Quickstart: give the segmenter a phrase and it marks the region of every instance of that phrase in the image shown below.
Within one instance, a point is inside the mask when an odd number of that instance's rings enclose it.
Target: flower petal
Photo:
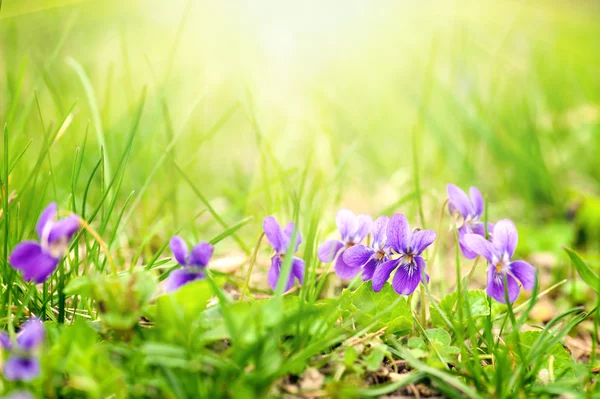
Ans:
[[[387,246],[387,226],[389,222],[389,217],[385,216],[381,216],[377,218],[373,224],[372,229],[373,243],[373,247],[377,249],[382,249]]]
[[[525,261],[519,260],[510,263],[510,270],[513,275],[520,281],[524,289],[529,290],[533,289],[535,284],[536,276],[536,271],[534,267]]]
[[[466,258],[470,260],[475,259],[478,255],[477,253],[469,249],[467,245],[465,244],[464,235],[469,234],[467,229],[466,226],[461,226],[458,230],[458,236],[459,244],[461,251],[465,257]]]
[[[396,251],[400,253],[406,253],[411,243],[412,237],[410,226],[406,218],[403,214],[395,214],[390,220],[387,227],[387,234],[388,244]]]
[[[374,253],[374,250],[370,248],[363,245],[356,245],[346,249],[343,253],[343,259],[346,264],[351,267],[361,267],[366,264]]]
[[[268,273],[268,282],[272,290],[276,290],[278,279],[279,279],[281,263],[281,258],[278,256],[274,256],[271,260],[271,266]]]
[[[410,246],[411,251],[416,255],[420,255],[437,237],[437,233],[432,230],[421,230],[412,234],[412,238]]]
[[[358,221],[358,226],[356,231],[351,235],[350,240],[352,243],[357,244],[361,242],[368,235],[371,230],[372,225],[373,221],[371,217],[367,215],[358,215],[357,219]]]
[[[480,191],[477,187],[472,186],[469,190],[469,194],[471,202],[472,203],[475,216],[479,217],[483,214],[484,210],[484,200]]]
[[[45,338],[45,330],[44,325],[41,320],[34,317],[25,322],[16,338],[18,345],[23,349],[28,351],[32,350],[38,346],[42,344]]]
[[[283,231],[284,235],[287,239],[286,242],[289,243],[285,245],[286,251],[287,249],[290,241],[294,232],[295,225],[293,222],[289,222]],[[302,236],[299,230],[296,233],[296,244],[294,250],[295,254],[298,250],[299,245],[302,243]]]
[[[305,264],[304,260],[298,257],[294,257],[293,259],[291,276],[292,283],[294,277],[297,278],[301,285],[304,281],[305,268]]]
[[[459,236],[459,246],[463,255],[466,259],[471,260],[475,259],[478,255],[476,252],[470,250],[463,240],[464,236],[462,237]]]
[[[191,271],[184,268],[180,268],[171,272],[167,279],[165,281],[165,292],[174,292],[182,286],[192,281],[205,278],[204,272],[196,271]]]
[[[13,268],[22,271],[24,280],[29,281],[34,281],[40,283],[46,280],[52,273],[55,269],[59,260],[45,253],[39,243],[32,241],[24,241],[16,246],[10,256],[9,261]]]
[[[3,349],[10,350],[12,346],[12,344],[10,336],[5,332],[0,332],[0,345]]]
[[[375,271],[377,267],[380,263],[386,262],[388,259],[387,257],[384,257],[381,262],[376,259],[371,259],[363,266],[362,279],[363,281],[367,281],[372,279]]]
[[[415,260],[416,265],[402,265],[398,267],[392,281],[392,286],[397,293],[403,295],[409,295],[413,293],[421,280],[422,280],[422,274],[421,274],[425,267],[425,263],[423,259],[417,256]]]
[[[271,267],[268,273],[268,282],[272,290],[276,290],[278,282],[281,277],[282,263],[282,259],[278,256],[274,256],[271,260]],[[294,278],[298,276],[301,272],[303,279],[304,271],[304,261],[299,258],[295,257],[292,262],[292,269],[289,276],[285,286],[284,291],[285,292],[289,291],[292,287],[294,282]]]
[[[494,254],[494,249],[492,243],[486,240],[482,236],[474,234],[465,234],[462,240],[462,243],[467,249],[480,255],[487,259],[490,262],[494,262],[493,258]]]
[[[319,246],[318,251],[318,259],[322,262],[327,263],[333,261],[337,255],[340,250],[345,246],[341,241],[337,240],[328,240]]]
[[[465,218],[470,215],[474,215],[474,209],[470,199],[465,192],[454,184],[447,184],[447,194],[451,204],[451,207],[455,209]]]
[[[188,250],[187,246],[184,240],[179,236],[173,236],[170,241],[169,245],[172,252],[175,258],[179,264],[184,266],[187,264]]]
[[[209,261],[213,254],[214,248],[212,245],[206,242],[202,242],[193,247],[188,264],[196,266],[206,267]]]
[[[36,225],[36,232],[39,238],[41,239],[43,235],[46,224],[55,220],[57,212],[57,203],[51,203],[43,210],[40,216]]]
[[[74,215],[71,215],[52,224],[47,240],[50,244],[51,243],[65,239],[67,243],[72,239],[73,235],[79,230],[80,226],[78,217]]]
[[[401,260],[395,259],[383,263],[377,266],[373,275],[372,280],[372,287],[375,292],[379,292],[383,287],[389,278],[391,273],[399,264]]]
[[[341,250],[338,254],[334,268],[336,275],[341,279],[351,279],[355,277],[361,270],[360,266],[353,266],[349,265],[344,262],[344,256],[345,250]]]
[[[40,374],[40,367],[39,360],[34,357],[24,357],[13,355],[6,362],[3,369],[4,376],[7,380],[16,381],[14,380],[28,381],[32,380]]]
[[[279,224],[273,216],[269,216],[264,219],[263,224],[263,229],[266,236],[268,240],[274,249],[278,253],[284,253],[287,249],[287,245],[289,241],[286,241],[282,230]]]
[[[506,303],[505,299],[504,284],[504,277],[496,279],[496,272],[494,267],[490,266],[488,269],[487,294],[496,300],[501,303]],[[520,290],[519,286],[515,278],[509,274],[506,276],[508,283],[508,289],[509,301],[512,303],[518,298]]]
[[[513,256],[515,250],[518,242],[518,235],[517,230],[513,222],[508,219],[504,219],[497,222],[494,227],[494,231],[492,237],[492,242],[497,251],[501,254],[506,253],[508,254],[509,258]]]
[[[471,233],[479,235],[485,238],[485,229],[483,221],[478,223],[474,223],[471,227]],[[489,236],[491,237],[493,233],[494,228],[494,224],[490,222],[488,222],[488,227],[487,231]]]
[[[339,232],[341,236],[343,242],[348,242],[352,235],[358,230],[359,224],[358,218],[354,214],[351,210],[342,209],[337,212],[336,218],[336,224]]]

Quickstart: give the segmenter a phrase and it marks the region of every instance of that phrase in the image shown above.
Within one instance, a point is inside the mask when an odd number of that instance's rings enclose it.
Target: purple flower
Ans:
[[[166,292],[172,292],[184,285],[192,281],[205,278],[204,270],[213,254],[214,248],[212,245],[206,242],[202,242],[193,247],[190,253],[184,240],[178,236],[173,236],[170,241],[170,248],[176,260],[182,267],[176,270],[172,271],[166,280],[165,285]]]
[[[346,249],[343,253],[343,262],[351,268],[362,268],[363,271],[362,276],[363,281],[371,280],[377,267],[390,259],[391,252],[391,248],[388,244],[387,239],[387,229],[389,218],[385,216],[381,216],[373,222],[372,231],[373,241],[370,247],[363,245],[356,245]]]
[[[504,219],[496,223],[494,230],[494,234],[490,243],[481,236],[476,234],[466,234],[464,238],[466,244],[475,252],[488,260],[487,294],[491,297],[502,303],[506,303],[504,289],[504,277],[506,276],[508,287],[508,296],[511,303],[517,299],[520,291],[517,279],[520,281],[524,289],[529,290],[534,287],[536,276],[536,271],[531,265],[524,261],[511,261],[518,242],[518,233],[512,221]]]
[[[379,292],[389,278],[393,270],[397,269],[392,282],[392,286],[398,294],[407,295],[411,295],[422,280],[422,275],[426,266],[425,260],[421,256],[422,252],[435,240],[437,236],[436,232],[429,230],[418,230],[413,232],[405,216],[401,214],[397,214],[392,217],[387,226],[387,236],[388,244],[399,257],[388,261],[378,266],[375,270],[372,279],[372,284],[374,291]],[[427,281],[429,281],[429,276],[425,274]]]
[[[343,256],[344,252],[349,248],[361,243],[371,230],[372,218],[367,215],[360,215],[356,216],[353,212],[344,209],[337,212],[336,221],[338,230],[341,236],[341,240],[329,240],[320,245],[318,252],[318,257],[321,262],[330,262],[336,259],[334,269],[339,278],[344,279],[352,279],[359,273],[361,265],[357,266],[353,266],[346,263]]]
[[[290,246],[291,239],[294,232],[295,226],[293,222],[288,223],[283,231],[277,220],[272,216],[267,216],[263,222],[263,230],[268,240],[275,252],[271,259],[271,266],[268,275],[268,281],[271,288],[275,290],[279,280],[284,257]],[[287,282],[284,291],[288,291],[292,287],[295,277],[302,285],[304,277],[305,262],[298,257],[294,257],[292,261],[291,271]],[[294,248],[294,254],[298,251],[299,246],[302,241],[302,237],[299,231],[296,234],[296,242]]]
[[[465,245],[464,238],[464,234],[476,234],[485,238],[485,227],[484,223],[480,221],[484,211],[484,201],[480,191],[475,187],[470,187],[469,192],[469,196],[457,186],[452,184],[447,184],[447,192],[449,200],[448,207],[450,214],[455,218],[455,222],[458,230],[459,244],[463,255],[468,259],[475,259],[478,254]],[[492,233],[494,226],[492,223],[488,223],[488,233]]]
[[[38,318],[30,318],[23,326],[21,330],[16,336],[16,340],[12,341],[7,333],[0,332],[0,346],[7,350],[10,354],[3,368],[3,374],[7,380],[16,380],[29,381],[37,377],[40,372],[40,362],[34,352],[43,342],[45,337],[45,331],[43,323]]]
[[[10,256],[9,261],[13,268],[21,271],[25,280],[40,283],[46,280],[53,272],[56,268],[61,258],[66,254],[72,238],[79,228],[79,221],[77,216],[73,215],[57,220],[57,207],[56,203],[51,203],[43,211],[36,226],[36,232],[40,241],[39,243],[35,241],[23,241],[16,246]]]

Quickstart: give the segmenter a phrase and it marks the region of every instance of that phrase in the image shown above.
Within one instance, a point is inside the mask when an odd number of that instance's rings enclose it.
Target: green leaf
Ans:
[[[344,350],[344,365],[347,367],[352,367],[357,360],[359,355],[357,350],[354,346],[350,346]]]
[[[370,352],[364,359],[366,366],[369,371],[375,371],[379,369],[383,361],[386,354],[386,351],[382,345],[375,345]]]
[[[486,293],[482,290],[470,290],[468,293],[469,311],[471,319],[475,319],[487,316],[490,314]],[[445,296],[439,304],[439,308],[444,312],[446,319],[451,320],[456,320],[456,311],[458,296],[458,292],[454,292]],[[434,306],[430,306],[431,323],[434,327],[447,327],[447,325],[443,318]],[[467,313],[467,306],[466,301],[462,300],[465,307],[463,314],[465,315],[464,324],[468,324]]]
[[[111,396],[117,398],[125,398],[124,394],[115,394],[115,392],[128,392],[124,372],[115,366],[111,360],[113,346],[104,342],[100,342],[100,337],[94,328],[95,324],[83,319],[78,319],[71,325],[59,325],[46,323],[50,346],[45,356],[45,367],[58,375],[68,376],[70,383],[62,387],[57,392],[57,397],[91,397],[95,398]]]
[[[419,349],[425,351],[427,350],[427,346],[425,342],[422,338],[418,337],[411,337],[408,342],[408,347],[412,349]]]
[[[543,351],[544,355],[544,359],[542,360],[542,369],[548,369],[552,368],[552,372],[554,376],[574,377],[575,373],[573,366],[574,364],[573,360],[565,348],[560,343],[556,343],[551,347],[547,348]],[[531,350],[540,337],[543,332],[537,331],[528,331],[519,334],[524,357],[528,358]],[[550,364],[550,357],[553,357],[553,362]],[[529,359],[529,361],[533,361],[535,359]]]
[[[91,295],[93,283],[92,279],[88,275],[79,276],[71,279],[67,285],[64,290],[65,294],[70,295],[80,295],[84,297],[90,297]]]
[[[208,301],[213,295],[213,291],[206,280],[197,280],[184,285],[173,293],[158,296],[156,303],[156,310],[157,324],[167,326],[175,325],[179,324],[179,320],[186,322],[191,322],[200,317],[200,313],[206,308]]]
[[[460,353],[460,349],[450,345],[451,341],[451,336],[446,330],[439,328],[433,328],[425,331],[427,338],[427,342],[424,338],[418,337],[411,337],[408,342],[408,347],[412,356],[419,359],[426,359],[427,364],[440,365],[440,360],[445,363],[449,363],[455,360],[458,353]]]
[[[349,309],[358,324],[365,327],[372,323],[376,323],[374,329],[379,329],[387,326],[387,332],[393,333],[410,331],[413,326],[411,310],[406,298],[399,296],[387,282],[380,292],[374,292],[370,282],[362,284],[357,290],[350,295],[350,302]]]
[[[433,345],[437,347],[442,348],[450,345],[451,339],[450,335],[447,331],[440,328],[427,329],[426,332],[427,336]]]
[[[140,347],[145,356],[144,360],[146,364],[161,366],[172,368],[178,368],[189,369],[189,363],[187,359],[187,354],[185,349],[179,346],[156,342],[147,342]]]
[[[598,293],[600,293],[600,279],[596,273],[592,270],[589,267],[581,258],[576,252],[568,248],[564,248],[582,279],[594,290]]]
[[[434,363],[440,360],[440,355],[445,363],[449,363],[456,359],[456,355],[460,352],[459,348],[450,345],[451,343],[451,336],[446,330],[439,328],[425,330],[427,335],[434,350],[430,352],[430,362]]]

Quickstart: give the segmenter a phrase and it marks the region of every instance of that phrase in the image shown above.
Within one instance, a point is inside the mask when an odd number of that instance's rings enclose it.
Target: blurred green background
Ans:
[[[196,217],[204,207],[198,195],[206,197],[229,225],[250,214],[259,219],[272,213],[292,218],[293,203],[299,202],[301,222],[323,217],[330,226],[338,205],[369,213],[400,211],[416,216],[414,169],[416,163],[424,196],[425,222],[434,228],[444,200],[446,183],[479,186],[490,201],[489,219],[511,217],[525,231],[538,232],[523,240],[528,250],[557,250],[567,244],[597,251],[600,237],[600,5],[591,1],[424,1],[304,1],[300,2],[176,1],[69,1],[3,0],[0,15],[0,122],[7,128],[9,159],[17,160],[10,179],[24,217],[35,218],[42,203],[55,200],[80,212],[83,203],[97,204],[122,159],[144,87],[148,91],[121,185],[107,195],[122,207],[134,190],[124,214],[125,228],[117,229],[119,214],[114,212],[108,225],[121,249],[158,237],[162,240],[180,229],[192,229],[199,238],[221,229],[208,214]],[[83,157],[81,172],[73,177],[78,157]],[[101,144],[107,157],[94,173],[101,157]],[[58,131],[46,155],[44,145]],[[245,231],[259,232],[258,221]]]

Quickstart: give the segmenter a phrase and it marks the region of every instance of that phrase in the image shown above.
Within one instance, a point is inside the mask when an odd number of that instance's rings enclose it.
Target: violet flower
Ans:
[[[470,187],[469,192],[469,196],[460,188],[452,184],[447,184],[447,192],[449,200],[448,207],[450,213],[454,218],[458,232],[459,244],[461,250],[464,256],[468,259],[475,259],[478,254],[466,246],[463,238],[465,234],[476,234],[485,238],[485,227],[484,223],[480,221],[484,211],[484,201],[480,191],[475,187]],[[488,233],[491,234],[494,227],[493,223],[488,223]]]
[[[318,252],[318,257],[321,262],[330,262],[335,260],[334,270],[340,279],[352,279],[361,271],[360,267],[349,265],[344,261],[343,253],[349,248],[361,243],[363,239],[367,236],[371,228],[372,222],[372,218],[367,215],[361,215],[355,216],[354,213],[348,210],[343,209],[337,212],[336,221],[338,230],[341,236],[341,240],[329,240],[320,245]]]
[[[14,342],[6,332],[0,332],[0,345],[9,352],[9,356],[3,368],[4,377],[8,380],[13,380],[29,381],[37,377],[40,373],[40,362],[34,351],[43,343],[45,336],[45,331],[43,323],[38,318],[31,318],[23,325]]]
[[[496,223],[491,243],[481,236],[476,234],[466,234],[464,237],[465,242],[471,250],[486,258],[489,264],[487,278],[487,294],[499,302],[506,303],[505,298],[504,278],[506,275],[509,301],[512,303],[518,298],[520,290],[517,280],[520,281],[524,289],[529,290],[534,287],[536,276],[536,270],[528,263],[521,260],[513,261],[511,260],[518,242],[518,232],[513,222],[507,219],[503,219]]]
[[[263,222],[263,230],[268,240],[275,252],[271,259],[271,266],[268,275],[268,281],[271,288],[275,291],[279,280],[284,257],[290,247],[290,243],[295,227],[294,222],[289,222],[283,230],[277,221],[273,216],[267,216]],[[301,258],[294,256],[292,261],[291,270],[284,291],[288,291],[293,285],[295,278],[301,284],[303,283],[305,268],[305,262]],[[295,254],[298,250],[299,245],[302,241],[301,233],[297,230],[295,246],[293,248]]]
[[[68,250],[72,238],[79,228],[79,221],[77,216],[71,215],[59,220],[57,218],[57,207],[56,203],[51,203],[43,211],[36,226],[36,232],[40,241],[39,243],[35,241],[24,241],[18,244],[10,255],[9,262],[13,268],[21,271],[25,280],[40,283],[45,281],[53,272],[56,268],[59,262]]]
[[[171,272],[165,283],[165,288],[166,292],[172,292],[184,285],[192,281],[206,278],[204,270],[213,254],[214,248],[211,244],[204,242],[197,244],[190,253],[184,240],[178,236],[173,236],[170,241],[170,248],[176,260],[182,267]]]
[[[371,280],[377,267],[390,259],[391,249],[387,242],[387,228],[389,220],[388,216],[381,216],[373,222],[372,233],[373,242],[371,246],[359,245],[352,246],[344,251],[343,256],[344,263],[352,268],[362,268],[362,277],[363,281]]]
[[[372,278],[372,284],[374,291],[379,292],[389,278],[393,270],[397,269],[392,282],[392,287],[398,294],[409,295],[413,293],[421,280],[426,264],[421,254],[437,237],[436,232],[431,230],[418,230],[413,232],[405,216],[401,214],[396,214],[390,220],[387,226],[387,237],[388,243],[394,252],[401,256],[395,259],[389,260],[376,268]],[[426,282],[429,282],[429,276],[425,274]]]

